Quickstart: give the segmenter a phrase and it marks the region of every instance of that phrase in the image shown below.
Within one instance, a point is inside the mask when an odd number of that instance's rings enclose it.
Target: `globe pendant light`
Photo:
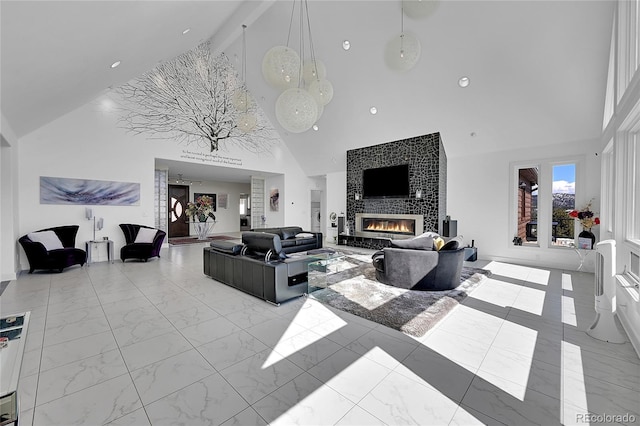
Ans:
[[[411,18],[418,19],[422,19],[427,17],[433,14],[438,7],[440,3],[436,0],[402,0],[402,4],[403,10],[405,15]]]
[[[312,57],[304,60],[303,74],[303,78],[306,84],[310,85],[312,81],[326,79],[327,72],[326,67],[322,61],[318,60],[313,60]]]
[[[318,114],[318,106],[315,99],[306,90],[299,88],[293,88],[285,91],[279,96],[276,102],[276,117],[284,129],[292,133],[301,133],[310,129],[317,120]]]
[[[265,55],[262,64],[262,72],[264,77],[268,84],[277,89],[284,90],[298,86],[301,60],[297,52],[286,46],[273,46]]]
[[[420,57],[421,51],[421,46],[419,40],[412,34],[408,32],[404,32],[390,40],[387,44],[385,52],[385,61],[390,68],[397,71],[408,71],[416,65]]]
[[[311,95],[317,102],[321,106],[327,105],[331,101],[333,97],[333,87],[331,83],[325,79],[320,80],[314,80],[309,84],[308,91]]]
[[[414,67],[420,58],[421,48],[419,40],[412,33],[405,33],[404,28],[404,1],[401,4],[401,31],[399,36],[395,37],[388,42],[385,51],[385,60],[387,64],[391,69],[399,71],[406,71]]]
[[[232,104],[237,108],[239,112],[236,123],[240,131],[244,133],[248,133],[254,130],[257,125],[257,117],[253,111],[253,101],[248,92],[246,85],[246,25],[242,25],[243,32],[242,47],[242,66],[241,70],[242,76],[242,86],[233,93],[232,100]]]
[[[250,113],[242,113],[238,115],[237,122],[238,128],[244,133],[248,133],[252,131],[256,127],[257,123],[257,118],[254,114]]]
[[[235,90],[232,97],[232,104],[240,111],[246,111],[254,105],[254,101],[252,97],[244,87],[242,87]]]

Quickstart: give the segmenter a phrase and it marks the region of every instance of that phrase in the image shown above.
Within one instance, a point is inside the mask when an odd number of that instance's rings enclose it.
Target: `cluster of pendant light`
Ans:
[[[333,86],[327,78],[326,66],[321,61],[316,59],[311,34],[307,0],[300,0],[300,54],[288,44],[271,47],[264,56],[262,64],[262,74],[268,84],[281,91],[275,106],[276,117],[281,126],[291,133],[302,133],[312,128],[317,129],[317,122],[322,115],[324,108],[333,98]],[[438,6],[438,0],[401,0],[402,8],[401,33],[389,41],[385,50],[385,61],[390,68],[397,71],[407,71],[415,66],[420,58],[421,50],[420,42],[414,34],[404,31],[404,16],[415,19],[423,19],[434,13]],[[310,52],[309,58],[305,56],[305,20]],[[289,31],[290,35],[297,0],[294,0]],[[351,45],[343,46],[346,51]]]
[[[282,92],[277,99],[275,110],[277,120],[284,129],[292,133],[302,133],[314,127],[321,116],[325,106],[333,99],[333,86],[326,77],[326,68],[322,61],[316,59],[311,34],[307,0],[301,0],[300,9],[300,53],[288,46],[276,46],[267,51],[262,61],[262,74],[268,84]],[[309,57],[305,57],[305,20],[307,25],[309,48]],[[294,0],[292,14],[292,23],[296,4]],[[292,31],[290,23],[289,33]]]

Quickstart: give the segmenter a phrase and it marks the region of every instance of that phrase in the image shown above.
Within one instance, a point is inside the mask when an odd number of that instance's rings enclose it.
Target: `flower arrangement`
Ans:
[[[594,226],[600,224],[600,218],[596,217],[591,209],[593,199],[581,210],[574,210],[569,213],[569,216],[579,220],[583,228],[588,231]]]
[[[203,195],[196,198],[194,202],[188,202],[185,212],[189,217],[197,218],[201,222],[206,222],[208,218],[212,218],[215,222],[216,218],[213,212],[213,198],[206,195]]]

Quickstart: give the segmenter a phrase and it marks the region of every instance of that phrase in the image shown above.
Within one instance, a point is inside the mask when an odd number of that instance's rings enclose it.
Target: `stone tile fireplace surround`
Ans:
[[[439,132],[416,137],[347,151],[347,206],[346,219],[350,230],[354,230],[355,236],[362,236],[367,238],[358,240],[356,245],[379,249],[380,245],[375,243],[375,233],[385,234],[379,238],[409,238],[408,232],[368,231],[361,229],[360,214],[379,215],[394,220],[394,215],[404,215],[421,216],[422,224],[416,223],[413,234],[417,235],[426,231],[443,232],[440,228],[446,214],[446,193],[447,159]],[[362,191],[362,174],[365,169],[391,166],[409,163],[410,198],[392,199],[363,199],[360,195]],[[421,190],[422,198],[415,198],[416,190]],[[353,237],[342,241],[351,245],[354,241]],[[363,232],[370,232],[373,234],[363,234]]]

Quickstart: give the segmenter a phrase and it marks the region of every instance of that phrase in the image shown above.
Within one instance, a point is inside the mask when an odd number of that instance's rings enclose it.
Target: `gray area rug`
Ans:
[[[352,253],[344,259],[345,263],[336,266],[336,271],[330,271],[323,279],[327,287],[311,292],[310,297],[330,306],[403,332],[416,337],[421,337],[451,310],[456,306],[474,289],[492,273],[484,269],[463,267],[460,286],[452,290],[432,292],[408,290],[391,286],[378,282],[375,277],[375,272],[369,255],[359,255]]]

